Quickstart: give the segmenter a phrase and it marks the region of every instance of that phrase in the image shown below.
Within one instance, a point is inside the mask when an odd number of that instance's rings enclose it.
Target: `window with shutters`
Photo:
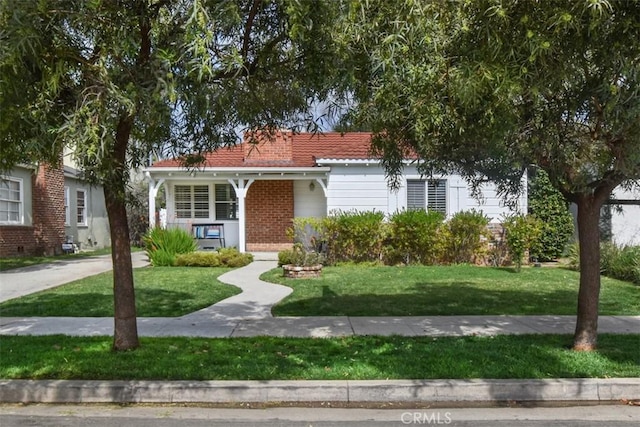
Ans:
[[[238,215],[237,197],[234,188],[229,184],[215,184],[215,208],[216,220],[237,219]]]
[[[0,224],[21,224],[23,220],[22,209],[23,209],[22,192],[22,179],[6,178],[0,178]]]
[[[447,180],[407,180],[407,210],[424,209],[440,212],[445,215],[447,214]]]
[[[174,188],[175,197],[174,197],[176,217],[183,219],[204,219],[209,218],[210,209],[209,202],[209,185],[176,185]]]
[[[412,210],[425,209],[425,199],[426,195],[425,182],[421,180],[407,180],[407,209]]]
[[[436,211],[441,213],[445,215],[447,214],[447,201],[446,180],[429,180],[427,183],[427,209],[432,211]]]

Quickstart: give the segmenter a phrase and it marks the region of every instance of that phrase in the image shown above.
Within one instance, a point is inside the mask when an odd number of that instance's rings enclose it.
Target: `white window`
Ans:
[[[6,178],[0,178],[0,223],[9,224],[23,224],[23,187],[22,179],[8,177]]]
[[[433,180],[407,180],[407,209],[425,209],[439,212],[445,215],[447,214],[447,180],[435,179]]]
[[[65,219],[65,224],[66,226],[70,225],[70,191],[69,187],[65,186],[64,189],[64,199]]]
[[[177,218],[185,218],[189,219],[202,218],[209,218],[209,185],[177,185],[174,187],[175,197],[175,210]]]
[[[233,219],[237,219],[238,215],[237,199],[235,191],[230,184],[215,184],[215,212],[217,220]]]
[[[77,214],[76,219],[78,225],[85,226],[87,225],[87,203],[86,190],[77,190],[76,195],[77,204],[76,214]]]

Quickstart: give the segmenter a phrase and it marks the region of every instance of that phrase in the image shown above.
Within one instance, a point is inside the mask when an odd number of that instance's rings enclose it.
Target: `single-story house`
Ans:
[[[278,131],[274,138],[256,144],[246,141],[228,148],[221,148],[205,155],[204,163],[196,169],[185,169],[178,159],[159,160],[145,170],[149,185],[149,222],[154,226],[156,215],[155,201],[160,187],[165,186],[167,225],[185,228],[198,238],[202,247],[235,246],[241,251],[275,251],[292,245],[285,233],[295,217],[323,217],[336,210],[379,211],[389,214],[406,209],[427,208],[437,210],[449,217],[460,211],[474,209],[482,211],[494,223],[499,223],[504,215],[514,211],[507,207],[490,184],[484,185],[482,201],[474,198],[467,183],[458,175],[437,176],[426,180],[410,162],[406,164],[399,189],[390,188],[380,161],[370,156],[371,134],[367,132],[299,134],[288,131]],[[527,196],[525,191],[519,198],[515,209],[520,212],[527,212]]]
[[[63,252],[63,244],[72,243],[79,249],[110,247],[109,228],[102,189],[90,186],[79,179],[77,170],[67,165],[58,167],[42,164],[40,165],[19,165],[6,174],[0,176],[0,257],[47,255],[59,254]]]

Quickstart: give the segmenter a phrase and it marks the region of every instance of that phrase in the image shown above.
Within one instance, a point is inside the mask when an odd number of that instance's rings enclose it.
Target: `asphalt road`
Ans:
[[[383,409],[337,408],[287,408],[241,409],[165,406],[47,405],[1,405],[0,410],[0,424],[4,427],[32,426],[45,427],[121,427],[125,426],[144,427],[167,427],[179,425],[183,427],[216,427],[220,426],[241,427],[314,427],[415,426],[426,425],[487,427],[492,426],[540,427],[547,426],[581,427],[588,426],[634,427],[640,424],[640,407],[616,405],[522,408],[462,408],[414,409],[403,408]]]

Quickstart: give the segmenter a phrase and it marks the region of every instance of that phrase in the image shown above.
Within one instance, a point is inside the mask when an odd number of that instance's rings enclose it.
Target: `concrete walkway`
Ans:
[[[615,402],[640,400],[640,379],[636,378],[521,380],[455,380],[293,381],[124,381],[0,380],[0,402],[81,403],[194,403],[237,404],[241,402],[324,405],[328,402],[343,405],[375,404],[393,402],[424,404],[465,403],[490,405],[510,401],[543,402]],[[221,281],[240,287],[244,292],[202,310],[177,318],[138,318],[139,336],[243,337],[254,336],[311,337],[331,337],[357,335],[449,336],[514,334],[571,334],[575,326],[575,316],[471,316],[399,317],[272,317],[270,308],[290,293],[290,288],[259,281],[260,274],[277,266],[272,254],[256,254],[256,259],[252,264],[219,276]],[[56,286],[75,279],[110,270],[112,264],[107,256],[93,259],[79,259],[0,273],[0,299],[4,300]],[[0,318],[0,335],[41,335],[60,334],[84,336],[113,335],[113,318]],[[599,332],[640,333],[640,316],[600,316]],[[144,254],[133,254],[135,267],[144,266],[146,262]]]

